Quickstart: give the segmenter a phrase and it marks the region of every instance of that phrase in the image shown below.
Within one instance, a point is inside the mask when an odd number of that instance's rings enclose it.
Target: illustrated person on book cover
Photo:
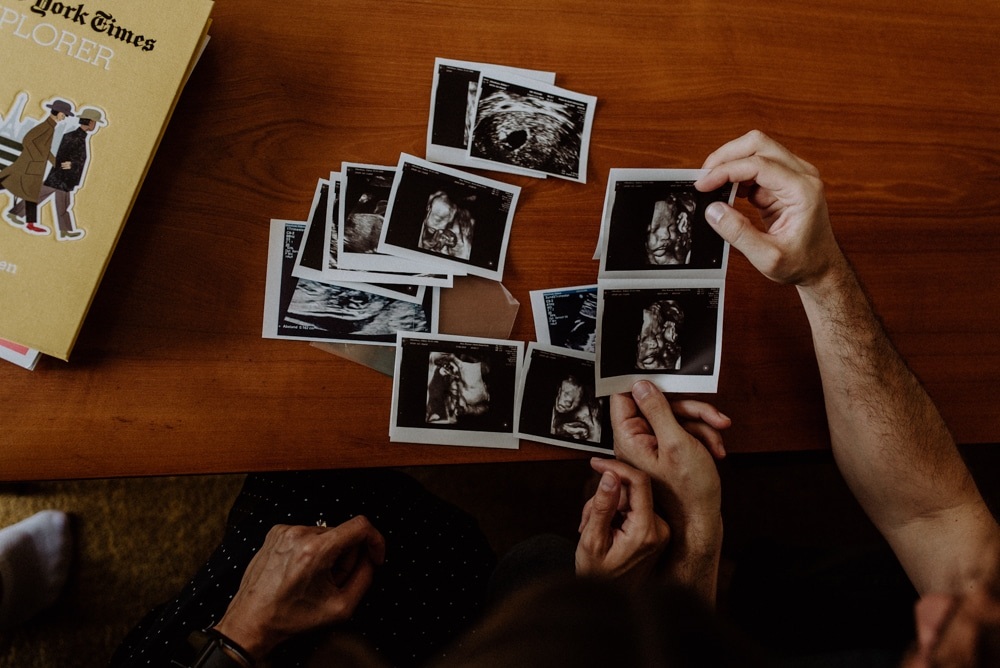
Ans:
[[[37,212],[47,162],[54,164],[56,159],[51,150],[57,124],[74,114],[72,106],[64,100],[57,99],[45,106],[51,111],[47,118],[26,133],[23,139],[21,153],[9,166],[0,171],[0,188],[7,189],[14,198],[14,205],[18,205],[18,200],[23,200],[25,222],[22,223],[12,211],[7,211],[7,217],[10,224],[34,235],[48,235],[51,230],[38,224]]]
[[[74,190],[81,185],[88,158],[88,136],[104,124],[103,114],[99,109],[87,108],[80,113],[78,128],[63,135],[55,157],[55,165],[50,171],[41,188],[38,204],[39,206],[52,197],[54,201],[59,240],[78,240],[84,236],[85,230],[77,228],[72,208],[74,199]],[[26,203],[23,199],[10,210],[9,217],[20,218],[25,217]]]

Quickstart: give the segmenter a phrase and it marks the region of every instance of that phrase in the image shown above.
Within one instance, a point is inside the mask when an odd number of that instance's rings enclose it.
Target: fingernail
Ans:
[[[653,388],[651,382],[642,380],[635,383],[632,388],[632,393],[635,399],[642,400],[649,396],[652,392]]]
[[[605,472],[601,478],[600,484],[600,488],[606,491],[612,491],[616,488],[617,484],[617,480],[613,474],[609,472]]]
[[[717,224],[723,216],[725,212],[725,206],[720,202],[713,202],[706,208],[705,213],[706,220],[711,224]]]
[[[731,421],[731,418],[725,414],[720,411],[717,411],[718,415],[723,419]]]

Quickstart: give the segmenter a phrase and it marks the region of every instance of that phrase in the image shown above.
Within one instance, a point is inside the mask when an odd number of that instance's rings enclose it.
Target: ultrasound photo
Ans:
[[[291,272],[305,229],[305,224],[288,221],[272,221],[268,258],[267,285],[263,337],[273,338],[395,346],[397,331],[433,332],[437,329],[439,293],[437,288],[425,290],[421,304],[392,298],[353,287],[318,282],[294,277]]]
[[[428,279],[435,269],[430,265],[377,252],[378,245],[396,171],[396,167],[344,162],[341,167],[340,183],[341,205],[337,207],[337,215],[334,219],[334,238],[337,249],[337,265],[339,269],[370,273],[372,277],[347,278],[339,277],[343,280],[354,280],[362,282],[404,282],[387,274],[404,274],[414,276],[414,284],[444,286],[439,281]]]
[[[359,165],[344,163],[341,168],[344,204],[341,211],[342,224],[342,247],[345,254],[367,254],[376,253],[382,225],[395,173],[395,168],[370,165]],[[351,268],[347,264],[341,263],[343,268]]]
[[[512,448],[518,446],[515,431],[515,397],[522,360],[523,342],[435,335],[401,333],[398,339],[390,432],[390,439],[413,442]]]
[[[703,282],[697,287],[599,288],[598,387],[600,393],[628,391],[633,382],[641,378],[649,379],[666,391],[716,391],[705,387],[713,387],[717,382],[719,356],[721,349],[722,300],[723,282],[718,282],[718,286],[708,286]],[[614,384],[608,379],[618,379]]]
[[[526,77],[550,85],[555,81],[555,73],[480,63],[436,58],[432,85],[431,108],[429,116],[426,158],[431,161],[462,165],[468,164],[468,145],[471,134],[480,75],[486,73],[496,76],[510,75]],[[511,169],[515,173],[523,170]]]
[[[418,159],[404,154],[401,158],[394,183],[378,250],[408,259],[436,263],[440,270],[458,270],[500,281],[519,188]]]
[[[596,396],[594,356],[537,343],[529,342],[524,371],[522,375],[519,409],[519,435],[525,439],[566,447],[609,454],[613,453],[613,435],[611,430],[607,399]]]
[[[339,201],[339,180],[336,174],[331,174],[332,179],[322,179],[318,180],[311,206],[303,240],[298,250],[293,270],[294,276],[314,280],[321,280],[326,269],[336,267],[336,238],[329,242],[331,221],[336,221],[335,217],[331,219],[330,214],[336,214]]]
[[[701,193],[693,185],[699,172],[695,170],[615,170],[610,173],[601,237],[603,245],[600,274],[601,278],[622,277],[646,278],[663,277],[669,274],[679,276],[716,276],[724,274],[729,245],[709,226],[704,217],[704,209],[714,201],[731,202],[736,187],[730,184],[709,193]]]
[[[524,168],[579,182],[585,182],[587,157],[596,98],[522,79],[507,81],[483,75],[481,82],[469,152],[470,158]]]
[[[594,354],[596,347],[597,285],[566,288],[531,291],[530,296],[537,341],[542,343]]]

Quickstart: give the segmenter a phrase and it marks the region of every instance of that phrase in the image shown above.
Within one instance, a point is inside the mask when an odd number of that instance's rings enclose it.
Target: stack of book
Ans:
[[[31,3],[0,4],[0,62],[4,63],[0,86],[0,340],[0,357],[31,369],[40,352],[67,361],[92,300],[184,84],[207,42],[212,2],[208,0],[187,1],[182,7],[160,0],[102,0],[74,4],[37,0]]]

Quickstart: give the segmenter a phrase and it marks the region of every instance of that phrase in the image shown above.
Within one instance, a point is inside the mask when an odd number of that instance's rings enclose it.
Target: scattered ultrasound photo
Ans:
[[[427,280],[427,272],[433,272],[434,268],[427,263],[416,262],[377,252],[378,245],[396,171],[395,167],[344,162],[341,169],[342,204],[335,219],[339,268],[374,273],[398,273],[425,274],[412,279],[420,284],[444,286],[433,280]],[[385,277],[381,276],[374,279],[384,282]]]
[[[621,277],[644,278],[663,277],[667,275],[716,277],[724,273],[728,257],[729,246],[707,223],[704,216],[705,207],[716,201],[731,203],[735,193],[735,184],[730,184],[709,193],[699,192],[693,185],[701,171],[697,170],[614,170],[610,171],[601,239],[604,244],[601,254],[600,276],[604,278]]]
[[[597,285],[564,288],[532,291],[529,293],[536,333],[536,338],[539,343],[590,353],[596,353]]]
[[[343,270],[338,267],[336,221],[341,206],[341,186],[339,173],[331,173],[331,179],[319,179],[314,195],[303,239],[298,251],[292,273],[293,277],[324,283],[339,285],[345,283],[358,284],[359,290],[418,304],[423,304],[427,284],[441,287],[451,287],[451,283],[443,276],[434,277],[424,276],[407,278],[385,273],[362,273],[352,270]],[[379,283],[368,283],[372,280],[383,281]]]
[[[390,441],[511,448],[517,448],[515,405],[518,378],[520,378],[524,342],[437,335],[400,333],[398,337],[390,430]]]
[[[469,154],[472,159],[510,165],[575,181],[585,183],[587,159],[596,98],[579,94],[519,77],[507,77],[505,81],[485,74],[481,78]]]
[[[263,336],[269,338],[395,346],[397,331],[436,332],[438,320],[439,288],[426,289],[422,303],[417,304],[350,287],[297,278],[292,275],[292,268],[305,232],[305,223],[275,220],[271,224],[269,246]]]
[[[480,63],[436,58],[432,85],[431,108],[429,116],[426,158],[431,161],[462,165],[468,164],[468,145],[471,134],[480,75],[486,73],[497,75],[517,75],[537,80],[550,85],[556,80],[554,73]],[[513,173],[522,171],[512,168]]]
[[[336,212],[339,195],[339,181],[337,174],[331,174],[331,179],[319,179],[313,197],[303,241],[297,253],[293,270],[293,276],[314,280],[322,280],[324,270],[336,267],[336,239],[329,240],[329,212]],[[333,201],[330,197],[331,189],[333,193]]]
[[[602,285],[599,290],[598,373],[598,390],[601,395],[629,391],[633,383],[642,378],[649,380],[665,391],[680,392],[715,392],[717,386],[722,330],[722,309],[724,281],[719,281],[717,286],[679,287],[609,288]]]
[[[519,437],[526,439],[571,448],[612,455],[614,443],[607,398],[597,396],[595,388],[595,365],[594,356],[529,341],[519,395]]]
[[[452,266],[465,272],[494,280],[501,280],[511,226],[520,188],[436,164],[403,154],[398,167],[379,245],[379,251],[410,259],[435,262],[443,271]]]
[[[338,237],[339,267],[346,269],[354,268],[375,270],[371,263],[366,263],[364,256],[376,253],[395,172],[393,167],[344,163],[341,167],[341,179],[343,195],[343,204],[339,210]],[[355,259],[355,254],[363,257]]]

